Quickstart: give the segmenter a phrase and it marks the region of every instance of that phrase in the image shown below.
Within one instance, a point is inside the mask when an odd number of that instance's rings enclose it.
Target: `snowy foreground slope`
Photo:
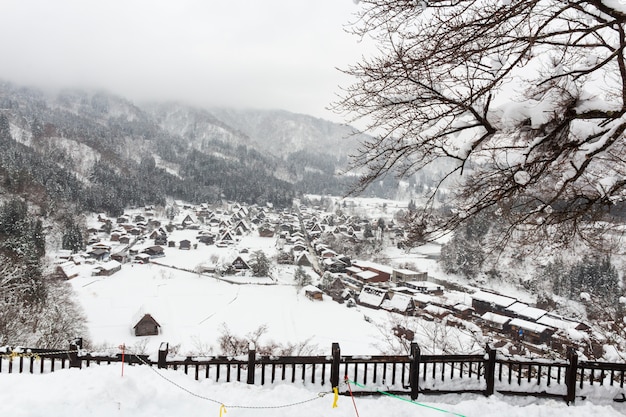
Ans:
[[[331,392],[320,393],[304,387],[288,384],[267,388],[237,383],[218,384],[208,380],[197,381],[179,371],[151,369],[145,366],[126,366],[122,377],[119,364],[81,369],[70,369],[42,375],[0,373],[0,392],[4,393],[0,406],[0,414],[15,417],[55,416],[76,417],[94,416],[173,417],[179,416],[266,417],[321,416],[330,417],[359,416],[430,417],[444,416],[489,417],[501,417],[561,416],[576,417],[601,416],[605,417],[622,416],[626,411],[626,405],[609,401],[602,405],[580,400],[572,407],[560,401],[493,396],[489,398],[468,395],[433,397],[420,397],[418,403],[412,403],[405,398],[383,397],[355,398],[355,405],[350,397],[340,395],[336,409],[332,407],[334,398]]]

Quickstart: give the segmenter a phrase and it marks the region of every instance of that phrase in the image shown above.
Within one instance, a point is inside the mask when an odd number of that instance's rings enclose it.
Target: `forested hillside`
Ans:
[[[240,130],[217,119],[207,111],[173,104],[149,105],[145,110],[122,98],[102,93],[89,93],[82,91],[64,91],[55,95],[3,83],[0,87],[0,139],[3,149],[0,159],[0,183],[8,193],[21,196],[41,207],[46,213],[54,211],[62,201],[77,211],[103,211],[112,215],[121,213],[124,207],[163,203],[167,197],[182,199],[192,202],[212,202],[222,199],[261,204],[288,205],[296,194],[306,192],[329,192],[340,193],[346,189],[336,174],[347,159],[345,154],[333,158],[306,149],[306,142],[292,153],[288,151],[277,157]],[[339,142],[338,131],[329,133],[325,140]],[[296,141],[317,139],[308,135]],[[307,128],[292,126],[293,132]]]

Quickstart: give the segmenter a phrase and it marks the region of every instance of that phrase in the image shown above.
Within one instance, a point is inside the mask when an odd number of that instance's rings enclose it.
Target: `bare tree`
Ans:
[[[570,0],[361,0],[358,19],[351,29],[357,35],[375,40],[379,52],[344,70],[357,80],[344,90],[334,109],[345,114],[351,122],[362,120],[372,138],[364,141],[353,159],[353,167],[361,176],[353,191],[358,192],[387,173],[406,178],[433,164],[446,167],[416,223],[431,238],[453,230],[462,222],[489,208],[506,223],[498,241],[552,242],[556,245],[567,245],[581,238],[592,243],[611,227],[600,228],[623,213],[626,181],[626,61],[623,56],[626,43],[626,6],[621,2]],[[436,213],[435,193],[440,189],[455,189],[454,209]]]

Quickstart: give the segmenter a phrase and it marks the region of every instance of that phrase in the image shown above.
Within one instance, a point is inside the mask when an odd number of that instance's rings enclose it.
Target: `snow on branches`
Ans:
[[[428,220],[430,234],[434,237],[453,229],[468,218],[489,209],[499,214],[510,226],[500,237],[505,240],[523,237],[537,242],[547,239],[567,245],[580,237],[587,239],[602,236],[601,224],[608,224],[623,212],[626,189],[626,58],[626,12],[619,2],[535,0],[502,1],[472,0],[432,0],[416,7],[415,2],[395,0],[362,0],[358,21],[351,27],[357,35],[374,38],[379,52],[344,70],[356,80],[344,90],[334,109],[364,123],[372,138],[363,142],[352,163],[360,178],[353,191],[357,193],[387,173],[406,178],[431,165],[444,166],[423,217]],[[434,214],[436,191],[441,188],[454,190],[454,209]]]

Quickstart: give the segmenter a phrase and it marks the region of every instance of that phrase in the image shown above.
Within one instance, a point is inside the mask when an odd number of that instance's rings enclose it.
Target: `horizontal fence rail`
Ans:
[[[488,346],[484,354],[466,355],[422,355],[418,345],[413,342],[409,355],[373,356],[353,356],[341,355],[339,344],[333,343],[329,356],[271,356],[259,355],[252,349],[245,355],[233,357],[225,356],[170,358],[167,343],[162,344],[156,361],[147,355],[118,353],[110,355],[86,353],[81,348],[82,341],[78,340],[67,351],[46,349],[0,348],[0,373],[22,373],[43,374],[67,368],[78,368],[123,362],[132,365],[145,365],[166,369],[180,370],[196,379],[211,379],[217,382],[241,382],[264,385],[284,383],[333,388],[346,385],[353,381],[352,395],[368,395],[380,393],[408,395],[414,400],[421,394],[473,393],[487,395],[497,392],[502,394],[561,398],[568,402],[575,402],[577,389],[583,390],[594,385],[624,388],[626,363],[579,361],[576,353],[570,349],[566,360],[552,360],[513,358],[500,354]]]

